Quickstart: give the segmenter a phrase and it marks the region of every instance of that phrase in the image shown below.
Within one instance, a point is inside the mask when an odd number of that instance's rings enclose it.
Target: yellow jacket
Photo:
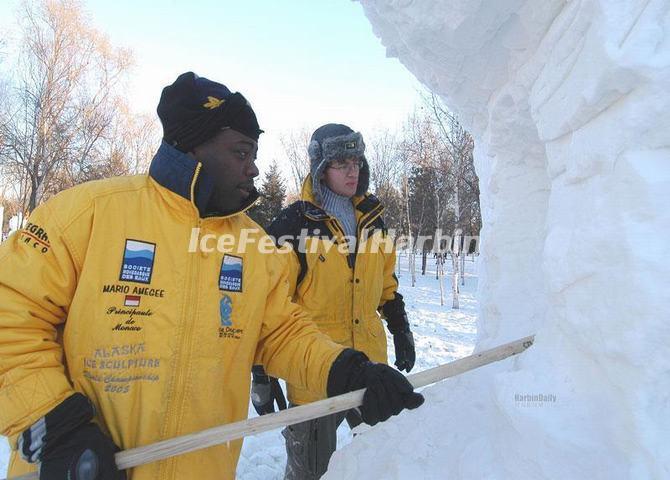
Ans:
[[[358,251],[354,263],[343,241],[344,233],[339,221],[329,215],[316,204],[313,196],[311,175],[303,182],[302,199],[283,210],[266,230],[279,242],[288,241],[293,248],[290,260],[291,273],[289,277],[294,301],[303,307],[319,329],[340,345],[362,351],[373,361],[387,363],[387,341],[378,308],[386,302],[394,299],[398,284],[394,274],[395,256],[392,240],[387,233],[381,218],[383,207],[371,193],[353,198],[357,220]],[[304,404],[326,397],[322,392],[310,391],[302,385],[288,381],[288,400],[295,404]],[[301,230],[306,234],[300,239]],[[305,252],[301,253],[300,242]]]
[[[275,246],[245,213],[205,218],[198,208],[205,204],[210,183],[199,173],[201,165],[164,143],[153,160],[149,175],[118,178],[87,183],[58,194],[33,212],[26,227],[12,235],[0,248],[0,432],[15,446],[17,435],[77,390],[92,400],[98,414],[96,420],[123,450],[247,418],[251,367],[255,362],[264,364],[269,373],[311,390],[325,392],[329,367],[342,349],[317,331],[298,306],[290,302],[287,255],[260,253],[253,243],[242,254],[236,250],[249,228],[249,239],[265,238],[273,250]],[[131,480],[234,478],[241,440],[129,470]],[[198,243],[208,234],[207,247],[216,247],[216,235],[231,234],[231,253],[200,251]],[[9,475],[17,475],[33,469],[12,452]]]

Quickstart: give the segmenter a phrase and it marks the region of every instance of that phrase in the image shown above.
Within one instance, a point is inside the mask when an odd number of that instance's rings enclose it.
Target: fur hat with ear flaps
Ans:
[[[365,146],[362,135],[358,132],[354,132],[350,127],[340,124],[326,124],[316,129],[313,134],[308,147],[308,153],[310,160],[310,169],[314,198],[320,204],[322,200],[322,179],[324,171],[330,162],[340,159],[359,158],[363,160],[363,164],[360,170],[357,189],[355,195],[364,195],[369,185],[369,166],[364,154]]]

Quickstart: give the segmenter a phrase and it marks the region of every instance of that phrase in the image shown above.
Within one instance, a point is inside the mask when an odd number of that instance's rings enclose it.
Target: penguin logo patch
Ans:
[[[220,300],[220,325],[218,329],[218,337],[220,338],[234,340],[241,340],[244,330],[245,329],[234,326],[232,317],[233,311],[233,299],[228,295],[224,295]]]
[[[220,301],[220,311],[221,327],[228,327],[232,326],[232,317],[231,319],[233,308],[232,299],[228,295],[224,295]]]

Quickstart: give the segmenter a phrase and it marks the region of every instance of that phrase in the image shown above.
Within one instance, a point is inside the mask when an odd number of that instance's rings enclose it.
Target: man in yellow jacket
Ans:
[[[382,313],[393,336],[397,368],[410,372],[415,362],[415,348],[402,296],[397,292],[398,283],[394,274],[395,251],[382,219],[383,207],[374,195],[368,193],[369,166],[365,157],[365,145],[361,134],[342,124],[327,124],[318,128],[312,135],[308,151],[311,163],[311,173],[304,182],[301,199],[281,212],[266,230],[278,241],[288,241],[292,246],[293,254],[289,256],[291,290],[294,301],[305,309],[318,328],[337,344],[362,351],[373,361],[387,364],[387,342],[380,318]],[[287,427],[284,431],[288,459],[285,478],[289,480],[313,480],[322,476],[336,447],[336,430],[346,414],[336,414]],[[281,407],[284,398],[276,380],[263,375],[262,370],[255,366],[251,400],[260,414],[272,411],[274,400]],[[291,405],[300,405],[324,398],[323,393],[288,381],[288,395]],[[345,416],[352,429],[361,421],[355,410]]]
[[[249,369],[254,362],[264,364],[271,375],[281,377],[301,388],[331,396],[367,386],[369,392],[361,409],[366,417],[383,420],[405,408],[415,408],[424,400],[398,372],[370,361],[363,353],[334,344],[308,321],[304,310],[290,301],[289,270],[286,256],[267,248],[266,235],[243,212],[257,200],[253,180],[258,174],[255,162],[260,129],[252,108],[240,93],[233,93],[224,86],[188,72],[163,90],[158,109],[165,137],[151,164],[149,174],[90,182],[60,193],[33,211],[26,226],[0,245],[0,433],[9,437],[13,449],[9,474],[15,475],[38,469],[41,480],[233,479],[242,442],[233,442],[121,472],[115,468],[113,452],[139,446],[246,418],[249,395]],[[388,394],[381,398],[373,393],[382,390]]]

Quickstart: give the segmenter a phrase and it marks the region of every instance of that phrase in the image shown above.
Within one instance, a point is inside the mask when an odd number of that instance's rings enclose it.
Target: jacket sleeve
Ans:
[[[395,275],[396,255],[395,246],[390,253],[385,253],[384,278],[383,290],[379,308],[387,323],[387,327],[390,333],[395,334],[410,330],[403,297],[397,290],[399,285],[397,278]]]
[[[379,306],[381,307],[385,303],[394,299],[399,285],[398,280],[395,274],[396,258],[396,251],[394,246],[390,252],[385,252],[383,279],[383,288]]]
[[[331,365],[344,348],[319,331],[300,306],[291,301],[291,290],[289,258],[293,253],[289,251],[284,253],[271,254],[267,256],[271,286],[266,303],[265,314],[256,355],[255,363],[263,365],[269,375],[282,378],[293,385],[325,395]]]
[[[297,288],[298,279],[301,269],[300,263],[297,255],[294,250],[294,245],[288,242],[278,247],[285,262],[286,274],[286,279],[288,282],[288,288],[289,296],[293,299]]]
[[[268,234],[272,239],[276,246],[286,252],[285,259],[287,264],[288,270],[289,291],[292,297],[295,293],[302,273],[303,276],[306,269],[306,261],[303,255],[299,255],[297,251],[300,242],[295,238],[299,235],[301,216],[299,213],[299,201],[282,210],[279,214],[265,229]],[[289,248],[292,252],[285,250]]]
[[[26,227],[12,234],[0,247],[0,356],[0,434],[14,437],[73,393],[73,389],[65,373],[62,348],[58,338],[76,288],[77,271],[74,254],[55,215],[58,209],[47,203],[37,208],[31,215]]]

